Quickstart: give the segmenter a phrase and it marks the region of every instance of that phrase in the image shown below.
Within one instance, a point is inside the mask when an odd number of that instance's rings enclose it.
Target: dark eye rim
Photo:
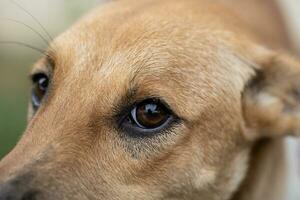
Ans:
[[[123,110],[122,114],[118,115],[119,120],[118,121],[118,128],[127,135],[131,137],[138,138],[147,137],[151,137],[158,134],[165,132],[173,127],[177,125],[181,122],[180,118],[171,110],[169,105],[163,100],[160,98],[155,97],[151,97],[149,98],[143,98],[143,99],[139,101],[134,103]],[[162,104],[165,108],[168,113],[168,117],[166,121],[156,128],[146,129],[138,126],[134,124],[130,121],[131,110],[132,110],[139,105],[140,105],[146,102],[156,102]]]

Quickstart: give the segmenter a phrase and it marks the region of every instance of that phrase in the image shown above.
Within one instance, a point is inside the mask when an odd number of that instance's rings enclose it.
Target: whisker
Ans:
[[[15,41],[0,41],[0,44],[4,44],[5,46],[5,44],[12,45],[19,45],[24,47],[29,48],[38,52],[46,56],[47,57],[51,56],[43,50],[34,46],[23,42]]]
[[[46,44],[47,45],[49,45],[49,42],[45,37],[32,27],[28,25],[23,22],[16,20],[8,18],[0,18],[0,20],[5,20],[13,22],[24,26],[28,28],[40,37]]]
[[[14,0],[11,0],[9,1],[18,7],[31,17],[42,29],[52,42],[53,39],[52,36],[51,36],[44,26],[41,24],[39,20],[35,17],[27,10],[22,6]]]

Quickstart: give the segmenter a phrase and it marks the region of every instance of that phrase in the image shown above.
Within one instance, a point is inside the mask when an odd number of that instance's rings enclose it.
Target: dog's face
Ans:
[[[223,13],[224,20],[216,15],[220,7],[203,2],[203,7],[198,1],[178,2],[143,1],[145,2],[117,2],[95,11],[59,37],[52,44],[47,55],[36,64],[32,71],[33,85],[28,127],[23,137],[15,149],[0,164],[0,176],[3,182],[0,188],[0,196],[16,199],[173,199],[227,199],[235,192],[246,173],[251,145],[258,137],[271,137],[268,130],[276,130],[277,135],[294,132],[296,120],[290,110],[297,111],[296,103],[284,99],[279,95],[295,94],[293,78],[298,72],[296,68],[298,64],[259,47],[250,41],[250,36],[239,36],[240,30],[234,30],[228,14]],[[281,67],[289,70],[289,74],[281,73]],[[297,100],[297,95],[289,95],[290,99]],[[290,77],[290,82],[280,80]],[[275,86],[280,89],[273,92]]]

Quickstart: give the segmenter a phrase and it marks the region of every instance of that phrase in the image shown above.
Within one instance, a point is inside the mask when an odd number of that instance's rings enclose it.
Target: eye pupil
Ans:
[[[148,102],[150,103],[141,103],[143,104],[137,106],[136,108],[135,119],[137,124],[144,128],[151,129],[157,128],[158,127],[165,123],[169,116],[167,110],[162,104],[153,102]]]

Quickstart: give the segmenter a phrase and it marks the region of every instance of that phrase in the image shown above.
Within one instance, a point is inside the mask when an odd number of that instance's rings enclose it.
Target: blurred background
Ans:
[[[37,47],[43,49],[47,46],[43,40],[35,33],[31,29],[31,27],[48,39],[42,28],[24,11],[23,7],[34,16],[42,24],[53,38],[68,27],[81,16],[93,8],[100,4],[103,0],[67,0],[63,1],[59,0],[0,0],[0,154],[0,159],[13,147],[25,128],[27,107],[30,91],[28,74],[31,66],[41,55],[37,52],[28,48],[17,45],[1,43],[1,41],[16,41],[29,44]]]
[[[0,155],[0,160],[13,147],[25,128],[26,120],[26,112],[30,91],[28,75],[31,65],[41,56],[37,52],[21,46],[20,45],[4,44],[1,41],[16,41],[26,43],[39,48],[43,49],[47,46],[39,36],[30,29],[35,29],[46,37],[46,33],[42,29],[24,10],[24,8],[34,16],[42,24],[53,38],[68,27],[81,16],[89,10],[102,3],[104,0],[33,0],[0,0]],[[278,0],[281,5],[282,9],[290,30],[290,34],[294,41],[294,45],[300,51],[300,0]],[[300,200],[299,182],[296,179],[290,181],[291,199]],[[291,164],[291,168],[297,168]],[[292,152],[293,147],[289,145]]]

